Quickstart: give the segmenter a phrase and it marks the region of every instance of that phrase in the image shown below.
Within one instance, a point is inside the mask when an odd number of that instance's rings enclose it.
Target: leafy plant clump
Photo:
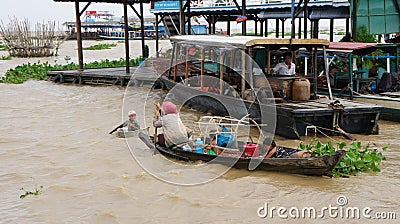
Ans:
[[[110,48],[115,47],[118,45],[114,43],[112,44],[99,44],[93,45],[82,49],[85,50],[97,50],[112,49]]]
[[[148,58],[149,56],[149,46],[147,45],[145,45],[144,49],[144,53],[143,58]]]
[[[22,199],[29,195],[38,195],[42,192],[43,186],[39,186],[39,189],[37,185],[36,185],[34,190],[32,191],[27,191],[23,188],[19,189],[25,192],[24,193],[20,195],[20,199]]]
[[[372,43],[377,43],[378,41],[375,36],[374,34],[370,34],[368,31],[366,26],[364,25],[363,25],[357,28],[357,42]]]
[[[2,43],[4,42],[0,42],[0,51],[6,51],[7,49],[7,47]]]
[[[381,151],[385,151],[388,147],[388,145],[381,148],[375,147],[371,147],[370,145],[362,146],[362,142],[352,142],[347,149],[345,148],[347,143],[343,142],[337,144],[337,149],[334,146],[332,142],[322,143],[318,141],[313,140],[310,144],[306,145],[304,143],[300,143],[300,148],[304,150],[310,150],[313,156],[317,156],[330,155],[334,154],[336,150],[345,150],[346,154],[340,162],[335,166],[333,170],[327,174],[336,177],[347,177],[354,176],[360,173],[370,171],[376,172],[380,172],[379,166],[382,160],[385,160],[385,157],[383,156]]]
[[[78,65],[72,62],[68,64],[61,65],[59,64],[51,65],[47,62],[43,63],[37,62],[39,63],[33,63],[23,64],[16,67],[7,71],[4,76],[0,78],[0,83],[7,83],[20,84],[30,79],[39,80],[45,80],[47,77],[47,72],[55,70],[71,70],[78,69]],[[118,67],[125,66],[126,60],[122,58],[118,60],[108,60],[108,59],[84,64],[84,69],[95,68],[99,68]],[[138,56],[138,58],[130,60],[130,66],[138,66],[138,61],[142,58]]]
[[[2,56],[1,55],[0,60],[10,60],[13,58],[9,55],[7,56]]]

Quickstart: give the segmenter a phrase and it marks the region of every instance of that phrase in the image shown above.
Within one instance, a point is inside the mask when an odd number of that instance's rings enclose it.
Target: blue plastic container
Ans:
[[[195,142],[195,149],[197,153],[203,154],[203,148],[204,150],[203,144],[204,144],[202,140],[200,139],[202,138],[197,138],[197,140]]]

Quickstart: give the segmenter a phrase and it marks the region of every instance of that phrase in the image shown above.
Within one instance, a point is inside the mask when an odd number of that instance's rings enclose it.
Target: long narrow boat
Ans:
[[[149,129],[149,127],[145,127],[147,128],[143,128],[133,131],[128,131],[127,128],[122,128],[118,129],[115,133],[116,137],[123,138],[137,137],[140,132],[144,131],[148,131]]]
[[[315,128],[328,134],[334,135],[342,132],[353,133],[377,134],[379,117],[383,107],[373,104],[362,103],[348,100],[320,98],[317,94],[317,75],[319,71],[316,66],[311,67],[305,60],[305,67],[300,77],[282,77],[271,75],[272,62],[278,62],[282,52],[289,50],[295,53],[299,50],[306,51],[313,59],[312,64],[316,65],[318,49],[325,49],[329,44],[327,40],[311,39],[273,39],[249,36],[235,37],[208,35],[175,36],[170,38],[173,45],[170,67],[161,77],[163,87],[169,90],[170,98],[179,104],[191,107],[201,112],[209,112],[215,115],[240,118],[248,114],[261,123],[268,125],[268,130],[287,138],[298,138],[305,135],[309,128]],[[294,89],[294,82],[301,78],[306,79],[311,83],[308,89],[310,93],[306,99],[299,100],[295,99],[296,95],[303,94]],[[266,90],[264,97],[260,96],[261,90]],[[153,59],[153,64],[158,63]]]
[[[221,164],[229,166],[233,165],[234,168],[250,170],[257,170],[281,172],[297,174],[321,176],[326,174],[334,168],[341,160],[345,155],[347,151],[341,150],[337,151],[332,155],[328,155],[319,157],[303,158],[263,158],[262,156],[256,157],[241,157],[241,153],[237,154],[228,153],[219,155],[200,154],[194,151],[186,151],[181,148],[183,147],[176,147],[171,149],[157,145],[156,146],[156,150],[164,156],[175,159],[185,161],[201,161]],[[140,139],[146,143],[146,145],[151,146],[153,142],[149,143],[149,137],[142,134],[139,134]],[[254,169],[250,169],[250,163],[260,164]]]

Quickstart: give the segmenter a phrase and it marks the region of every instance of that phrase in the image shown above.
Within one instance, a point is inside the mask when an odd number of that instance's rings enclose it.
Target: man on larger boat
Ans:
[[[292,63],[292,56],[291,52],[287,51],[289,52],[285,52],[283,56],[284,56],[284,62],[278,63],[273,70],[273,74],[276,75],[287,76],[291,76],[295,75],[295,65],[296,64]]]

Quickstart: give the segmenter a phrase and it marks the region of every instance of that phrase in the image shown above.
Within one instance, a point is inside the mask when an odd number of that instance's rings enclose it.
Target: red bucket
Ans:
[[[247,157],[255,157],[259,156],[259,145],[254,143],[247,143],[244,147],[244,156]]]

